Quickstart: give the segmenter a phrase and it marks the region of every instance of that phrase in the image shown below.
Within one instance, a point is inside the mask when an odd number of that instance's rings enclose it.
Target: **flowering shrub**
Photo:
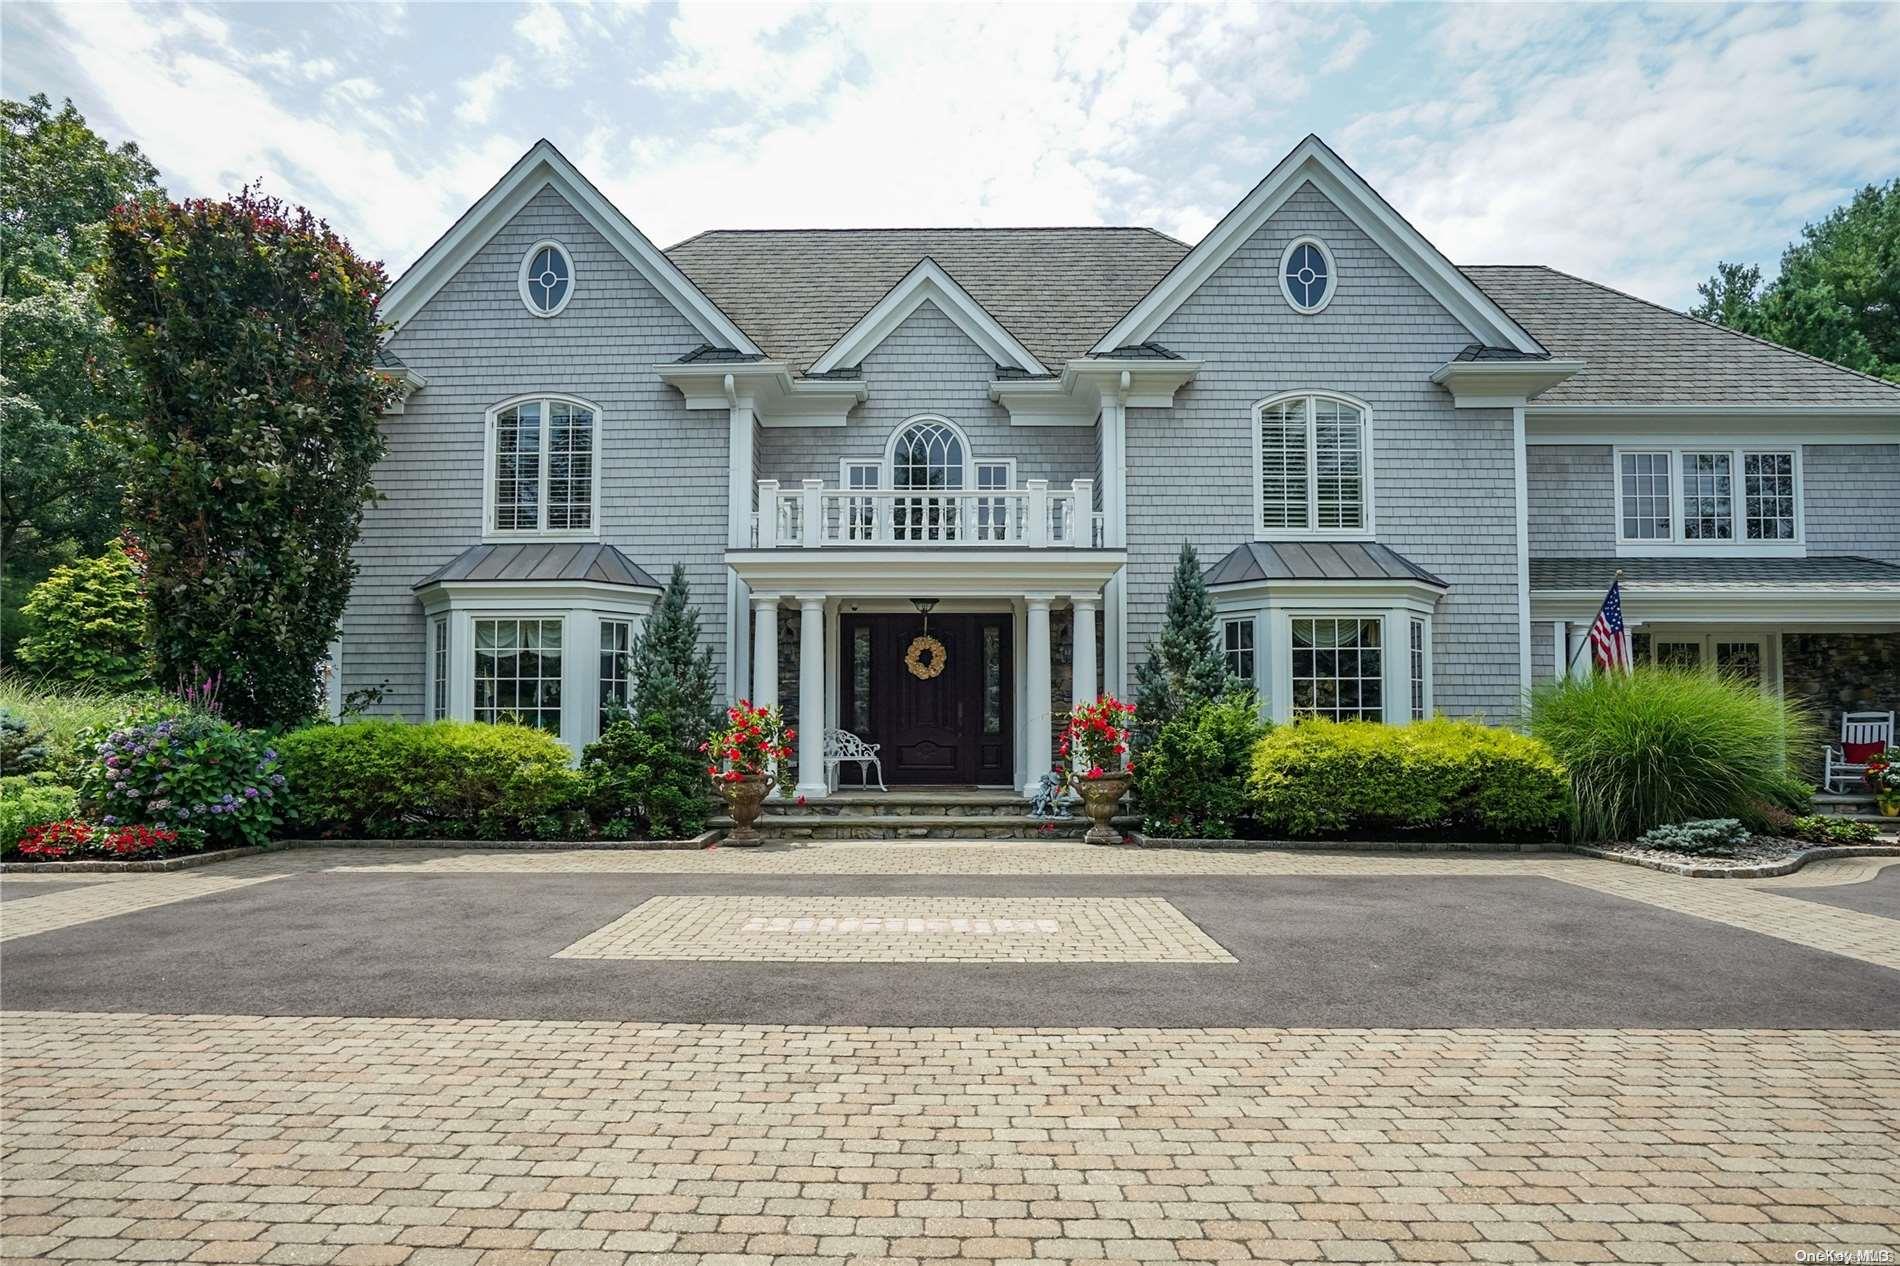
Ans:
[[[786,727],[776,708],[752,705],[749,700],[743,699],[726,711],[727,726],[713,733],[699,748],[708,758],[706,773],[716,783],[735,782],[744,777],[763,776],[774,786],[788,786],[791,780],[789,761],[793,758],[796,731]]]
[[[1110,695],[1103,695],[1092,703],[1079,705],[1072,710],[1066,730],[1058,745],[1058,751],[1065,764],[1073,755],[1081,777],[1095,779],[1133,769],[1133,762],[1128,758],[1130,729],[1137,706],[1119,700]]]
[[[109,827],[144,825],[178,832],[182,839],[224,846],[265,843],[283,815],[280,801],[285,785],[276,753],[264,735],[239,728],[216,716],[170,708],[133,719],[106,734],[94,747],[95,757],[82,772],[80,804]]]
[[[83,821],[67,818],[32,827],[21,838],[17,850],[18,856],[31,861],[50,861],[76,859],[138,860],[163,856],[178,844],[180,837],[176,831],[136,825],[113,829],[97,827]]]
[[[1864,776],[1865,783],[1880,797],[1900,797],[1900,749],[1889,747],[1867,759]]]

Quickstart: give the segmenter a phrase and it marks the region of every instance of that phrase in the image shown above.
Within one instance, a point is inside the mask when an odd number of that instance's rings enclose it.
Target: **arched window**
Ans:
[[[1255,407],[1256,536],[1261,539],[1296,537],[1345,538],[1372,535],[1372,475],[1369,412],[1364,403],[1338,395],[1298,393],[1266,400]]]
[[[894,438],[890,454],[891,488],[899,490],[951,491],[964,489],[967,449],[961,433],[947,420],[927,418],[913,422],[901,429]]]

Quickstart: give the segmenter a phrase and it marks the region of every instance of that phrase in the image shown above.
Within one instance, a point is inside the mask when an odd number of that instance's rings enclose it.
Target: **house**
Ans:
[[[728,695],[778,703],[806,734],[840,726],[880,743],[889,782],[1029,786],[1051,765],[1053,719],[1101,688],[1124,695],[1162,620],[1169,576],[1184,541],[1206,560],[1230,667],[1256,683],[1273,717],[1514,716],[1531,681],[1577,670],[1584,631],[1619,570],[1640,656],[1720,667],[1839,704],[1892,703],[1900,688],[1900,389],[1544,267],[1456,267],[1315,136],[1304,139],[1194,248],[1147,228],[713,231],[661,251],[550,144],[539,142],[388,291],[384,370],[404,384],[356,554],[360,569],[337,650],[341,691],[378,691],[380,710],[412,718],[517,718],[583,745],[627,686],[624,651],[675,563],[687,570]],[[800,764],[799,791],[825,793],[816,759]]]

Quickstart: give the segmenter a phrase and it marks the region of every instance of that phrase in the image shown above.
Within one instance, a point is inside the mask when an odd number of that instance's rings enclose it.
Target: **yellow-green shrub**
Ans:
[[[1554,832],[1568,813],[1568,785],[1563,767],[1541,742],[1517,733],[1472,722],[1437,719],[1400,727],[1368,722],[1305,721],[1276,729],[1255,745],[1247,787],[1254,815],[1267,834],[1299,838],[1366,832],[1437,830],[1504,838],[1545,838]]]
[[[445,721],[423,724],[376,720],[306,728],[284,737],[278,749],[291,794],[293,829],[316,836],[365,838],[549,838],[586,831],[577,820],[582,785],[565,748],[549,733],[525,727]]]

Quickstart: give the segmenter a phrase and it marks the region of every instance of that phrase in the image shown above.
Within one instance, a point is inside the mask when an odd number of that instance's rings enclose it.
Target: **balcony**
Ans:
[[[800,547],[805,548],[943,546],[961,548],[1104,548],[1104,517],[1093,509],[1094,480],[1079,479],[1065,489],[1051,489],[1046,480],[1031,479],[1020,489],[937,491],[825,488],[822,480],[806,480],[796,489],[782,489],[777,480],[760,480],[751,541],[756,548]]]

